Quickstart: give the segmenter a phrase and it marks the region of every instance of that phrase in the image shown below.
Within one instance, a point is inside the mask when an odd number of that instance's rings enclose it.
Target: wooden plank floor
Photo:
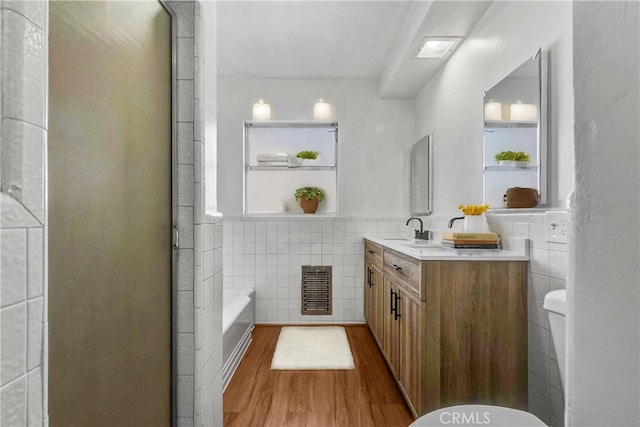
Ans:
[[[267,426],[271,427],[288,426],[356,427],[361,426],[407,426],[414,420],[367,326],[345,326],[355,363],[356,369],[343,371],[271,371],[270,365],[281,326],[259,325],[254,330],[252,343],[224,393],[224,427]]]

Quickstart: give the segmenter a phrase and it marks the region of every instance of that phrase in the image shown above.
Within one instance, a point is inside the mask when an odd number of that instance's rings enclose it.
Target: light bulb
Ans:
[[[500,102],[496,102],[492,99],[488,99],[490,100],[485,104],[484,116],[485,114],[485,121],[502,121],[502,106]]]
[[[331,105],[325,102],[321,97],[318,102],[314,104],[313,114],[314,120],[331,120]]]
[[[511,121],[526,122],[531,122],[533,123],[537,122],[537,106],[534,104],[525,104],[522,100],[518,100],[515,104],[511,104],[510,109],[510,117]]]
[[[270,104],[264,103],[264,99],[259,99],[258,102],[253,104],[253,112],[252,116],[254,120],[269,120],[271,117],[271,109]]]

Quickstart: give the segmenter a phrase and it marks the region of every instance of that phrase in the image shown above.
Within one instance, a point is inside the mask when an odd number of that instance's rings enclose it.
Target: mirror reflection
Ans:
[[[411,212],[412,216],[422,216],[432,214],[433,203],[433,134],[428,134],[415,143],[412,148],[411,153]]]
[[[535,207],[546,203],[546,151],[545,124],[546,116],[545,79],[543,75],[544,53],[539,50],[534,57],[523,64],[485,92],[484,101],[484,128],[483,181],[484,202],[494,208]]]

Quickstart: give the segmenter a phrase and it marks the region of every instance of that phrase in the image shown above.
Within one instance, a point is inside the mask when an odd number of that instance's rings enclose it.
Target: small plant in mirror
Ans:
[[[316,160],[318,156],[319,152],[315,151],[304,150],[297,153],[296,157],[305,160]]]
[[[513,159],[511,160],[518,162],[528,162],[530,158],[530,156],[524,152],[520,151],[513,153]]]
[[[500,165],[507,164],[511,164],[514,162],[521,162],[525,163],[529,161],[530,155],[522,151],[501,151],[494,156],[494,158]]]

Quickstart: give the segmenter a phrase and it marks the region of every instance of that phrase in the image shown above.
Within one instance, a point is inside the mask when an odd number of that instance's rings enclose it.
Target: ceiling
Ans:
[[[219,1],[217,6],[218,16],[218,77],[226,78],[373,78],[379,81],[379,91],[382,98],[412,99],[444,62],[444,60],[416,60],[411,56],[424,36],[465,36],[491,3],[486,1],[275,1],[258,1]]]

